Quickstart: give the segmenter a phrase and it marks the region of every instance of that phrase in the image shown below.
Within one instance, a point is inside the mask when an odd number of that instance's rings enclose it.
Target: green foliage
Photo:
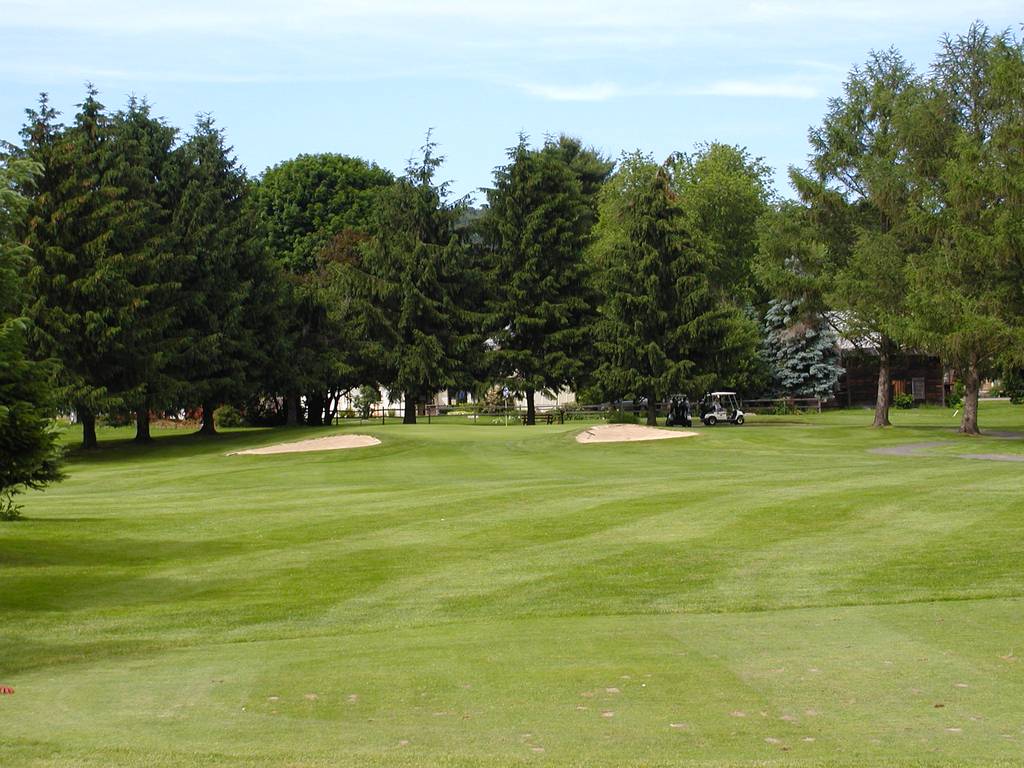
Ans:
[[[896,408],[905,410],[913,408],[914,404],[914,399],[912,395],[908,393],[900,393],[893,396],[893,404]]]
[[[223,405],[216,409],[214,413],[215,423],[217,427],[226,428],[237,428],[246,426],[247,422],[243,414],[238,409],[231,405]]]
[[[371,337],[377,341],[378,380],[392,392],[405,393],[408,422],[416,421],[412,405],[426,401],[438,391],[472,382],[483,348],[479,318],[473,311],[484,279],[475,266],[458,225],[465,211],[465,200],[449,200],[446,183],[435,183],[435,174],[442,163],[428,134],[421,161],[408,167],[406,175],[380,194],[371,227],[372,236],[361,248],[361,263],[344,271],[368,323]]]
[[[766,211],[773,194],[771,187],[771,168],[760,158],[752,157],[744,148],[717,143],[700,144],[692,154],[679,153],[670,158],[671,185],[687,218],[687,229],[699,243],[709,261],[711,285],[740,307],[757,299],[757,288],[752,269],[757,250],[757,222]]]
[[[1012,366],[1008,366],[1003,369],[1000,381],[1000,392],[1001,396],[1008,397],[1013,404],[1024,404],[1024,369],[1019,368]]]
[[[150,397],[167,352],[163,343],[177,313],[173,299],[175,262],[168,240],[161,198],[162,161],[174,137],[174,130],[150,117],[146,104],[132,101],[127,111],[110,117],[90,87],[71,126],[59,125],[44,96],[37,111],[29,110],[29,122],[23,130],[25,156],[46,167],[45,173],[30,191],[31,200],[24,239],[33,252],[33,262],[27,274],[28,315],[32,323],[32,345],[38,356],[58,360],[58,398],[63,407],[74,409],[86,427],[82,440],[87,447],[95,446],[94,418],[108,409],[136,407]]]
[[[953,388],[947,399],[947,404],[950,409],[958,409],[963,407],[965,392],[965,387],[963,381],[957,380],[954,384]]]
[[[362,418],[369,418],[371,409],[375,405],[381,402],[381,393],[376,387],[368,385],[362,385],[353,400],[353,405]]]
[[[19,510],[10,497],[26,488],[39,488],[60,478],[57,435],[52,425],[54,406],[51,366],[31,360],[26,356],[26,334],[30,326],[21,315],[24,299],[21,276],[32,255],[16,241],[17,233],[27,212],[29,201],[15,190],[33,183],[41,171],[39,166],[27,160],[0,159],[0,519],[15,519]]]
[[[379,196],[393,181],[392,173],[362,159],[338,154],[303,154],[274,166],[263,174],[254,202],[270,250],[291,274],[304,275],[316,272],[321,267],[321,257],[336,236],[347,231],[365,232],[375,213]]]
[[[252,191],[249,208],[258,228],[260,247],[271,256],[287,278],[280,280],[278,293],[271,301],[280,308],[280,325],[271,336],[277,338],[280,350],[270,358],[267,387],[297,400],[300,393],[306,393],[310,424],[322,422],[327,396],[370,381],[381,380],[382,338],[373,334],[370,325],[374,311],[365,285],[354,284],[351,273],[362,271],[362,250],[384,203],[381,196],[395,181],[389,172],[361,159],[337,154],[302,155],[268,169]]]
[[[630,411],[618,409],[612,409],[607,412],[606,419],[607,423],[612,424],[634,424],[639,423],[639,419],[637,415]]]
[[[744,314],[710,285],[710,258],[696,247],[687,229],[686,217],[671,189],[668,171],[641,154],[626,155],[602,192],[597,238],[591,256],[595,269],[595,283],[601,297],[596,328],[596,347],[602,361],[595,374],[603,389],[617,398],[629,395],[659,402],[673,392],[702,392],[734,368],[756,346],[756,329]]]
[[[975,403],[982,379],[996,373],[1001,358],[1024,344],[1024,282],[1019,256],[1024,248],[1024,197],[1018,192],[1024,184],[1024,158],[1020,154],[1024,108],[1024,43],[1007,33],[992,36],[984,26],[977,22],[963,35],[945,38],[932,69],[928,100],[918,109],[910,134],[910,154],[918,173],[921,196],[915,222],[929,242],[913,262],[910,272],[911,325],[916,341],[956,369],[967,387],[960,431],[978,432]]]
[[[776,300],[770,303],[765,319],[765,337],[762,353],[771,367],[772,382],[776,392],[797,397],[816,397],[827,400],[832,398],[843,370],[840,364],[836,335],[821,318],[803,311],[798,302]]]
[[[186,405],[205,405],[243,397],[269,380],[268,369],[285,354],[280,343],[280,274],[263,243],[252,237],[254,211],[248,203],[252,185],[211,117],[201,115],[189,135],[170,158],[170,217],[176,245],[187,258],[180,274],[181,288],[177,297],[183,311],[175,330],[176,350],[170,367],[177,386],[176,401]]]
[[[494,171],[494,188],[487,190],[489,207],[481,225],[493,264],[494,284],[489,303],[488,336],[494,342],[489,356],[492,375],[525,392],[530,408],[535,391],[555,390],[579,380],[586,372],[590,340],[587,332],[593,316],[593,302],[588,294],[584,255],[595,213],[596,193],[611,165],[572,139],[548,140],[541,148],[530,148],[522,135],[517,145],[508,151],[508,163]]]
[[[122,407],[117,407],[108,411],[97,418],[97,423],[101,426],[105,426],[117,428],[122,428],[127,427],[134,422],[134,416],[132,412]]]

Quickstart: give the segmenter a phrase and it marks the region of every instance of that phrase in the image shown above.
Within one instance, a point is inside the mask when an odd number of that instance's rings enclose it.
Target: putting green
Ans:
[[[963,461],[962,453],[1024,454],[1024,440],[958,437],[949,411],[894,412],[897,428],[872,432],[865,411],[751,420],[746,426],[700,429],[700,438],[584,446],[573,439],[584,425],[481,427],[453,418],[415,426],[365,424],[325,430],[240,430],[210,440],[164,433],[147,449],[127,444],[128,431],[106,431],[107,447],[92,456],[73,455],[65,483],[24,497],[26,521],[0,526],[0,681],[17,691],[0,699],[0,762],[6,766],[297,766],[1020,765],[1024,747],[1024,486],[1020,462]],[[229,451],[336,433],[369,434],[382,440],[373,450],[228,457]],[[985,403],[982,427],[1024,431],[1024,408]],[[932,442],[926,453],[888,456],[872,449]]]

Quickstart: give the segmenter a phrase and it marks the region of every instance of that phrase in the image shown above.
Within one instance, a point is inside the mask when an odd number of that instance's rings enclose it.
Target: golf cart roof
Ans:
[[[730,395],[734,395],[737,393],[730,391],[716,391],[709,393],[713,396]]]

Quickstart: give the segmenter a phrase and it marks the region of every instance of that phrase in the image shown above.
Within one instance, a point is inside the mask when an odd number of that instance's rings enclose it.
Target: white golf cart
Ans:
[[[735,392],[718,391],[707,393],[701,401],[700,407],[701,419],[706,426],[713,426],[720,422],[726,422],[741,426],[744,422],[744,414],[741,409]]]

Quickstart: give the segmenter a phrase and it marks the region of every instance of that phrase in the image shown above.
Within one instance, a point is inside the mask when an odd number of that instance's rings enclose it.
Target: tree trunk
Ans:
[[[531,388],[526,388],[525,393],[527,406],[526,421],[526,425],[535,425],[536,421],[535,396],[535,391]]]
[[[874,418],[872,426],[878,428],[891,426],[889,415],[891,400],[891,352],[889,343],[887,339],[883,339],[879,347],[879,373]]]
[[[307,394],[306,403],[307,401],[307,424],[310,426],[322,426],[324,413],[324,399],[321,393],[317,392],[315,393]]]
[[[965,390],[961,423],[959,432],[963,434],[976,435],[981,434],[978,425],[978,404],[980,385],[980,376],[976,360],[973,356],[964,373],[964,384]]]
[[[416,424],[416,403],[413,396],[408,392],[405,393],[404,411],[403,424]]]
[[[136,422],[137,432],[134,441],[138,443],[148,443],[152,441],[150,426],[150,415],[148,406],[149,402],[148,397],[141,407],[136,412]]]
[[[647,417],[646,424],[649,426],[657,426],[657,404],[655,396],[653,393],[649,393],[647,400]]]
[[[86,408],[78,408],[77,411],[78,418],[83,428],[83,434],[82,449],[94,449],[98,448],[98,441],[96,431],[96,416],[92,411]]]
[[[298,426],[299,396],[293,392],[286,395],[286,426]]]
[[[202,405],[202,414],[201,427],[199,434],[206,436],[212,436],[216,434],[215,415],[214,417],[215,407],[215,403],[208,401],[204,401]]]

